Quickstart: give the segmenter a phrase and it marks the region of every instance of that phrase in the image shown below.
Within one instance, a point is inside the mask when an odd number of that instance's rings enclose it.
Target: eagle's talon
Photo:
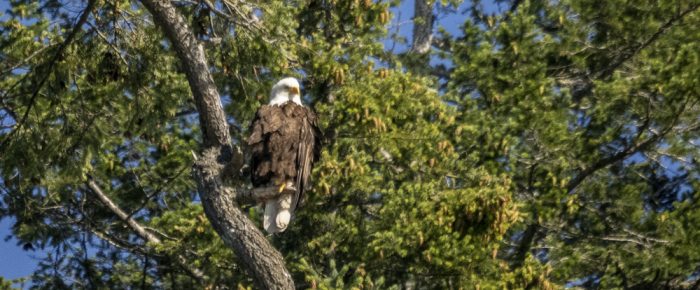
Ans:
[[[285,187],[281,193],[283,192],[288,194],[292,194],[296,193],[297,190],[293,182],[289,181],[287,182]]]

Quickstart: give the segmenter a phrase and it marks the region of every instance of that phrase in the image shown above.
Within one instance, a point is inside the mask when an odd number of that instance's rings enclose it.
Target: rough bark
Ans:
[[[414,6],[415,11],[414,14],[414,23],[412,37],[413,38],[412,43],[411,51],[420,54],[424,54],[430,51],[433,37],[433,27],[435,15],[433,13],[434,0],[416,0]]]
[[[153,16],[155,21],[163,30],[173,46],[182,64],[194,97],[203,133],[203,155],[195,167],[195,174],[204,211],[214,228],[226,245],[233,249],[236,255],[254,279],[256,287],[260,289],[294,289],[294,283],[284,263],[282,255],[272,246],[258,229],[240,210],[235,201],[236,195],[235,190],[225,187],[222,182],[221,173],[225,165],[241,169],[243,160],[240,150],[232,147],[227,124],[219,95],[208,67],[203,48],[194,35],[184,19],[168,0],[141,0],[145,7]]]

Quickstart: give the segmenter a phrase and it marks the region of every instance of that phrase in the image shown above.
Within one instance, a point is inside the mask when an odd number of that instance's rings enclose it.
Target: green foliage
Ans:
[[[459,158],[453,146],[453,135],[444,133],[443,128],[455,125],[455,110],[440,101],[427,80],[398,73],[392,73],[384,78],[369,74],[348,82],[336,92],[336,102],[316,106],[319,114],[336,116],[323,121],[327,133],[336,135],[332,144],[327,147],[315,171],[319,177],[315,187],[289,233],[283,236],[282,247],[305,258],[301,269],[310,283],[319,283],[313,268],[306,270],[308,263],[322,264],[331,259],[343,270],[353,273],[359,271],[374,274],[361,280],[368,284],[372,276],[387,287],[399,285],[410,277],[421,277],[422,282],[437,286],[446,281],[444,277],[462,277],[458,282],[473,283],[468,274],[475,269],[465,265],[487,265],[495,262],[492,257],[504,232],[517,216],[508,189],[510,181],[507,176],[491,176],[483,169],[449,161]],[[333,281],[327,287],[338,287],[338,281]],[[329,267],[330,275],[334,277],[335,267]]]
[[[322,156],[313,173],[314,186],[287,232],[269,239],[283,254],[298,287],[317,289],[555,289],[568,284],[587,288],[690,289],[700,268],[697,148],[700,47],[699,1],[504,1],[510,9],[487,14],[479,1],[438,1],[460,11],[463,21],[460,31],[439,27],[435,46],[428,55],[394,54],[383,47],[394,24],[391,13],[402,1],[304,0],[256,3],[215,1],[216,14],[202,1],[174,1],[204,45],[237,145],[245,141],[247,125],[277,79],[289,75],[302,78],[305,101],[317,111],[326,136]],[[15,0],[0,24],[0,217],[14,217],[13,235],[28,246],[48,251],[31,278],[34,288],[164,288],[251,287],[250,278],[204,217],[189,170],[202,137],[191,93],[171,45],[138,1],[98,1],[72,42],[63,45],[83,7],[52,0],[32,1]],[[91,177],[119,207],[163,242],[147,243],[95,197],[85,183]],[[207,278],[199,282],[185,267],[200,269]],[[245,207],[250,217],[259,223],[259,209]]]
[[[8,290],[17,289],[13,287],[12,286],[12,282],[7,280],[2,277],[0,277],[0,289],[4,290]]]
[[[190,204],[180,209],[166,212],[161,216],[153,219],[149,225],[155,228],[163,229],[162,234],[166,237],[160,244],[152,245],[155,251],[172,257],[181,254],[186,258],[189,264],[209,274],[212,285],[231,285],[241,281],[252,282],[246,278],[240,266],[230,263],[234,258],[231,252],[211,229],[211,226],[206,218],[200,205]],[[176,287],[175,284],[169,287]]]

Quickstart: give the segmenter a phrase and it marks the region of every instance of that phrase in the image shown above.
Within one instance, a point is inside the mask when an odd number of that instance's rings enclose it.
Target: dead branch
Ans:
[[[121,219],[133,230],[137,233],[137,235],[149,243],[160,244],[161,240],[156,236],[147,230],[140,224],[132,218],[110,199],[92,179],[87,182],[88,186],[100,201],[100,202]],[[200,282],[206,279],[206,277],[202,271],[190,265],[183,256],[177,254],[177,262],[192,276],[198,279]],[[110,242],[114,240],[106,240]]]

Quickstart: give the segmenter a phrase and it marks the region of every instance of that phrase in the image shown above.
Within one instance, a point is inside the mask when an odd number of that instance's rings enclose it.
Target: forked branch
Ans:
[[[156,236],[147,230],[118,206],[117,204],[112,201],[91,178],[87,183],[88,186],[101,202],[105,206],[123,221],[143,239],[147,242],[154,244],[160,244],[161,240]],[[177,262],[192,276],[201,281],[206,279],[204,273],[200,270],[191,266],[182,255],[177,255]],[[111,242],[111,239],[106,241]]]
[[[181,62],[194,97],[203,134],[203,157],[196,166],[194,171],[203,208],[213,227],[225,244],[234,250],[242,265],[253,277],[258,289],[294,289],[294,282],[285,266],[283,257],[267,240],[260,231],[237,206],[235,197],[222,182],[223,165],[237,172],[244,165],[241,150],[231,145],[231,139],[220,97],[209,69],[203,47],[196,38],[186,21],[169,0],[140,0],[153,16],[156,23],[165,33]],[[217,164],[222,166],[205,166]]]

